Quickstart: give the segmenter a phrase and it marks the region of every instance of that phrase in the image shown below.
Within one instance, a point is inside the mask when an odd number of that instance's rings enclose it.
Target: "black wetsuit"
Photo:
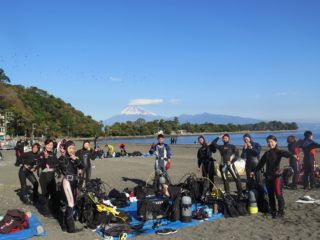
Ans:
[[[84,176],[87,183],[91,178],[92,167],[91,164],[91,160],[95,160],[97,156],[97,154],[96,152],[92,150],[88,150],[83,148],[84,149],[81,149],[76,152],[76,156],[79,158],[82,163],[84,170]]]
[[[221,155],[221,163],[219,168],[220,168],[221,175],[224,183],[224,187],[226,192],[230,192],[230,188],[228,178],[228,172],[229,172],[236,183],[237,189],[239,195],[242,194],[242,188],[241,184],[240,177],[234,164],[234,163],[239,157],[239,152],[234,145],[228,143],[224,143],[224,145],[218,145],[217,143],[220,137],[216,137],[218,138],[214,139],[210,146],[211,147],[218,149]]]
[[[202,176],[205,177],[209,178],[213,183],[214,181],[215,171],[214,160],[212,157],[212,149],[210,149],[210,147],[206,145],[202,145],[199,149],[197,155],[197,157],[198,161],[197,161],[199,169],[201,166],[202,168]],[[210,184],[210,188],[212,189],[213,187],[211,183]],[[214,148],[214,152],[216,151]]]
[[[243,148],[241,156],[241,158],[246,159],[246,163],[245,167],[247,180],[247,184],[246,185],[248,190],[252,187],[250,186],[251,180],[251,172],[253,172],[257,166],[258,165],[260,156],[261,148],[260,144],[253,142],[251,142],[251,147],[246,149],[244,148]],[[261,173],[260,171],[255,173],[255,178],[257,183],[260,184],[261,184],[262,181],[261,177]]]
[[[73,211],[76,198],[76,192],[78,180],[77,177],[78,169],[83,169],[83,162],[79,159],[73,161],[67,154],[66,156],[61,156],[58,161],[59,162],[58,167],[59,172],[64,176],[63,182],[68,180],[69,184],[62,183],[62,189],[63,193],[59,195],[62,197],[61,201],[65,203],[66,207],[66,212],[60,211],[60,221],[62,229],[66,229],[69,233],[75,232],[75,225],[73,215]],[[67,198],[66,192],[72,192],[71,201]]]
[[[24,151],[24,142],[20,141],[19,140],[16,144],[15,148],[14,148],[16,155],[16,159],[15,166],[20,166],[21,162],[22,162],[22,158]]]
[[[290,166],[292,169],[294,173],[294,175],[292,179],[292,187],[295,188],[297,187],[298,180],[300,172],[300,164],[299,151],[299,147],[297,143],[295,142],[293,142],[288,144],[288,149],[289,151],[292,155],[292,157],[290,157]]]
[[[55,154],[52,152],[48,152],[48,156],[46,159],[44,152],[41,152],[39,157],[38,166],[41,171],[39,179],[40,184],[42,192],[42,195],[45,197],[44,212],[46,215],[49,214],[49,197],[52,202],[53,210],[56,211],[58,207],[58,203],[56,193],[56,189],[55,172],[58,161]]]
[[[284,208],[285,204],[282,191],[282,187],[280,169],[280,164],[282,157],[290,158],[293,155],[287,151],[281,150],[277,148],[276,149],[272,149],[265,152],[255,170],[255,171],[259,171],[266,165],[265,175],[268,192],[269,204],[271,212],[275,217],[276,211],[276,204],[275,197],[277,198],[278,204],[278,208],[279,214],[284,215]]]
[[[312,154],[312,150],[316,148],[320,148],[320,144],[317,143],[312,140],[305,140],[301,142],[300,141],[299,145],[302,149],[304,153],[303,163],[304,171],[304,188],[308,188],[310,183],[310,188],[314,188],[315,186],[315,157],[313,153]]]
[[[32,183],[33,187],[33,199],[35,202],[38,198],[38,182],[32,170],[30,169],[36,169],[39,156],[39,154],[38,153],[34,153],[31,151],[22,155],[21,162],[22,166],[20,168],[19,173],[19,177],[21,185],[21,189],[22,199],[23,201],[28,202],[27,193],[27,186],[26,179],[27,179]]]

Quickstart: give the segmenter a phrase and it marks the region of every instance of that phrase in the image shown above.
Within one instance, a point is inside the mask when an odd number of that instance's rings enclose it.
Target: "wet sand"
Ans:
[[[301,186],[295,191],[284,188],[284,194],[286,205],[286,214],[284,219],[278,219],[274,220],[261,214],[233,219],[221,219],[194,227],[181,229],[174,235],[163,237],[152,235],[139,236],[134,238],[147,240],[156,239],[239,239],[247,240],[248,239],[320,239],[320,206],[316,206],[312,204],[299,204],[294,202],[304,195],[309,195],[314,198],[320,199],[320,193],[319,188],[313,191],[302,190]],[[19,189],[20,185],[18,177],[18,167],[14,166],[15,159],[13,151],[2,151],[5,160],[0,162],[0,214],[5,214],[7,209],[17,208],[36,213],[39,218],[48,232],[48,236],[38,239],[48,239],[57,240],[70,238],[87,240],[102,239],[96,234],[89,230],[85,230],[80,233],[72,235],[62,232],[59,225],[55,219],[49,219],[42,216],[35,207],[22,204],[15,191]],[[148,176],[153,172],[154,157],[131,157],[129,158],[118,158],[97,160],[93,162],[93,169],[92,176],[101,178],[110,186],[121,190],[127,187],[131,188],[140,183],[147,181]],[[187,172],[195,172],[196,168],[196,158],[197,146],[191,145],[176,145],[172,146],[173,156],[171,164],[172,168],[169,173],[172,181],[176,184]],[[139,151],[146,153],[149,149],[149,145],[133,144],[127,144],[127,148],[128,152]],[[213,157],[220,162],[220,156],[216,153]],[[288,160],[284,159],[282,165],[289,165]],[[81,144],[77,144],[78,149]],[[234,183],[230,184],[234,187]]]

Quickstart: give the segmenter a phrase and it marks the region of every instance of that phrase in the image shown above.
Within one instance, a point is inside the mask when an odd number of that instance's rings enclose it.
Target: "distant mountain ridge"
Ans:
[[[203,113],[201,114],[190,115],[188,114],[183,114],[178,117],[180,123],[184,123],[189,122],[193,124],[197,123],[198,124],[204,123],[206,122],[220,124],[226,124],[230,123],[235,124],[252,124],[264,121],[257,119],[244,117],[215,114],[207,113]],[[110,118],[103,122],[107,125],[111,125],[117,122],[135,121],[139,118],[143,118],[147,121],[159,120],[162,119],[166,120],[173,119],[173,117],[163,117],[159,116],[140,107],[136,106],[127,106],[121,113]]]
[[[203,114],[197,114],[193,115],[185,114],[178,116],[180,122],[183,123],[189,122],[195,124],[199,124],[207,122],[209,123],[222,124],[226,124],[230,123],[235,124],[252,124],[264,121],[262,120],[251,118],[236,116],[225,115],[217,114],[205,113],[201,113]]]

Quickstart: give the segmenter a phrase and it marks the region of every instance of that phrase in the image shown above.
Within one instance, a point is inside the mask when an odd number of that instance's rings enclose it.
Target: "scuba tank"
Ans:
[[[158,182],[158,192],[162,192],[162,185],[167,183],[167,180],[165,176],[163,175],[161,175]]]
[[[257,193],[256,195],[256,191],[252,190],[250,191],[249,192],[249,213],[252,214],[256,214],[258,213],[258,209],[256,197]]]
[[[192,221],[192,200],[190,196],[186,195],[184,195],[181,199],[181,222],[187,223]]]

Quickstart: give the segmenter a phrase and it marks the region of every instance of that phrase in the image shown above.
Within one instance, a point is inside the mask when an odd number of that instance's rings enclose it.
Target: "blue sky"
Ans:
[[[105,119],[118,113],[134,99],[161,99],[145,102],[153,104],[142,107],[163,116],[172,116],[184,113],[192,114],[206,112],[251,117],[269,120],[320,122],[320,111],[316,111],[320,105],[320,1],[302,1],[298,0],[276,1],[238,0],[230,1],[176,0],[150,1],[146,0],[110,1],[26,1],[4,0],[1,4],[0,67],[4,69],[14,84],[33,85],[46,90],[72,104],[77,108],[99,120]]]

